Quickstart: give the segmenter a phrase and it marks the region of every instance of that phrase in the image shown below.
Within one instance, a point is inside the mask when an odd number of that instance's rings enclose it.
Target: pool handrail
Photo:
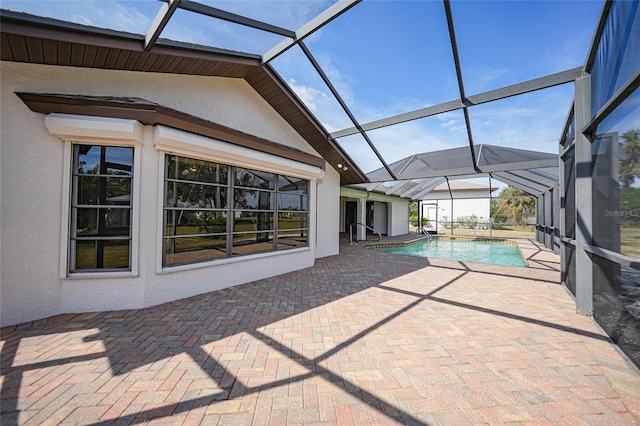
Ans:
[[[364,226],[366,230],[367,229],[378,234],[378,241],[382,240],[381,239],[381,233],[376,230],[373,228],[361,223],[357,222],[351,224],[349,230],[350,241],[350,245],[354,245],[353,236],[353,226],[355,225],[359,225]],[[358,242],[356,237],[356,241],[355,244],[356,246]]]
[[[421,233],[425,235],[430,239],[432,238],[431,234],[427,231],[425,227],[419,227],[416,232],[419,233]]]

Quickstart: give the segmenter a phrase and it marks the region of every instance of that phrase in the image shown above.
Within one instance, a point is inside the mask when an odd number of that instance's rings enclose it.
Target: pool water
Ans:
[[[449,239],[431,238],[433,239],[402,247],[390,247],[386,248],[382,247],[376,248],[376,250],[397,254],[444,259],[501,266],[525,267],[527,264],[520,251],[518,246],[509,244],[483,241],[468,241]]]

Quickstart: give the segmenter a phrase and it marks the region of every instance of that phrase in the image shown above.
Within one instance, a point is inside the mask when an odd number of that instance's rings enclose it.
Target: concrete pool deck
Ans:
[[[1,424],[204,424],[208,425],[277,424],[377,425],[386,424],[448,425],[455,424],[640,424],[640,377],[588,317],[576,315],[574,302],[559,282],[558,256],[533,241],[519,241],[530,268],[509,268],[395,255],[363,249],[367,242],[340,244],[341,254],[318,260],[312,268],[147,309],[64,315],[2,329]]]

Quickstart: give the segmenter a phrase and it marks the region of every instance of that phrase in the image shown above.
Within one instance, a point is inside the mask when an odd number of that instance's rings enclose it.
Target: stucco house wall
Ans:
[[[6,326],[64,313],[141,308],[311,266],[316,258],[336,254],[338,250],[339,198],[339,174],[330,166],[310,182],[309,248],[247,256],[165,270],[158,263],[161,243],[162,215],[162,159],[165,153],[155,148],[159,129],[138,124],[139,171],[136,175],[140,186],[137,215],[138,228],[135,272],[125,277],[67,277],[62,270],[66,254],[61,252],[68,237],[68,186],[70,170],[64,167],[69,145],[47,130],[45,115],[32,112],[14,93],[21,92],[124,97],[139,97],[253,135],[317,155],[312,147],[242,79],[128,72],[3,62],[0,78],[2,107],[0,148],[1,302],[0,326]]]
[[[475,215],[479,218],[489,218],[490,214],[490,203],[489,199],[453,199],[453,218],[454,220],[460,217]],[[436,200],[438,205],[439,210],[438,215],[440,219],[444,216],[447,216],[451,220],[451,200],[444,200]]]
[[[389,225],[388,220],[388,210],[387,203],[375,201],[373,205],[374,209],[374,228],[382,234],[387,234]]]
[[[409,233],[409,200],[405,199],[400,199],[389,204],[391,205],[388,221],[390,228],[388,234],[390,236],[405,235]]]
[[[407,199],[373,192],[369,192],[350,187],[343,187],[339,189],[342,201],[340,206],[341,216],[340,221],[341,225],[340,229],[344,229],[345,217],[345,203],[348,201],[354,201],[358,202],[358,216],[357,221],[361,223],[365,223],[365,207],[367,202],[373,202],[374,210],[374,226],[380,233],[385,233],[389,236],[405,235],[409,233],[409,200]],[[365,240],[364,228],[358,226],[358,239]],[[380,220],[385,220],[385,224],[379,223],[375,223]]]
[[[442,218],[446,216],[448,221],[456,219],[465,216],[475,215],[479,218],[489,219],[490,215],[490,207],[489,186],[465,183],[460,183],[453,181],[455,185],[452,184],[453,203],[451,199],[451,195],[448,190],[437,189],[432,191],[423,198],[423,204],[437,204],[438,214],[438,221],[441,222]],[[427,210],[425,207],[425,215],[429,214],[429,221],[431,226],[435,227],[435,219],[432,206]],[[471,188],[461,188],[462,186],[475,186]],[[453,218],[451,212],[452,202],[453,204]]]

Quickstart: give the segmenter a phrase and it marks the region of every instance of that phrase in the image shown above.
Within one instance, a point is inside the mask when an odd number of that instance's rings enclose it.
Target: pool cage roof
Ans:
[[[568,2],[384,2],[348,0],[333,2],[224,2],[173,0],[148,2],[102,2],[124,8],[131,16],[109,29],[65,11],[65,2],[3,2],[2,19],[2,60],[109,69],[243,78],[341,174],[341,184],[419,201],[444,181],[488,176],[536,196],[558,184],[558,141],[573,99],[573,82],[581,74],[601,4]],[[573,10],[586,10],[586,32],[579,34],[569,28],[563,36],[569,37],[573,56],[567,59],[567,48],[559,39],[542,37],[564,19],[555,8],[561,3],[570,3]],[[529,61],[510,62],[508,57],[517,51],[502,51],[501,40],[516,38],[517,50],[530,49]],[[202,25],[213,39],[187,31]],[[57,105],[50,110],[63,113],[68,107]],[[495,44],[495,49],[481,51],[488,41]],[[222,37],[223,32],[233,33],[233,38]],[[456,129],[442,134],[442,128]]]

